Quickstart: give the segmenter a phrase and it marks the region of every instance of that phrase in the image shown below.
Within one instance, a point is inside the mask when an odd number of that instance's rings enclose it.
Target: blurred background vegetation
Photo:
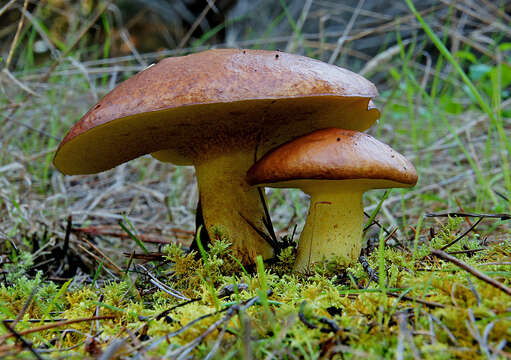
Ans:
[[[50,58],[57,58],[74,43],[73,56],[80,61],[114,57],[143,55],[141,60],[150,60],[211,47],[243,47],[275,49],[304,54],[358,70],[377,55],[398,43],[397,32],[406,45],[410,40],[422,45],[413,61],[424,65],[437,58],[438,51],[425,39],[425,35],[404,1],[349,0],[345,1],[313,0],[209,0],[168,1],[162,0],[73,1],[59,0],[27,1],[27,9],[23,11],[23,1],[3,0],[4,7],[0,17],[0,51],[6,58],[15,34],[21,12],[27,16],[17,44],[22,50],[16,52],[14,65],[20,67],[42,65]],[[509,5],[505,0],[451,1],[426,0],[415,4],[437,34],[443,35],[453,53],[467,47],[475,51],[475,56],[484,54],[494,59],[490,38],[497,32],[508,35]],[[79,44],[74,44],[79,34]]]

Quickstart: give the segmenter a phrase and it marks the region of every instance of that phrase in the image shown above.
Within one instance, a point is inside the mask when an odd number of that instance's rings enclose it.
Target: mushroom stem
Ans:
[[[205,226],[213,242],[216,240],[212,229],[217,226],[232,244],[233,255],[244,264],[253,263],[257,255],[262,255],[265,259],[273,256],[273,249],[252,227],[250,223],[267,234],[263,222],[264,211],[258,191],[256,187],[251,187],[246,183],[245,176],[249,164],[253,163],[252,156],[247,152],[240,151],[235,153],[230,152],[223,155],[217,155],[207,159],[203,159],[195,164],[197,178]]]
[[[347,265],[357,260],[360,255],[363,225],[363,206],[362,197],[364,190],[359,187],[350,188],[353,184],[334,185],[328,182],[319,181],[302,189],[311,196],[309,213],[299,241],[297,258],[294,267],[295,271],[304,272],[309,270],[313,264],[324,260],[336,257]]]

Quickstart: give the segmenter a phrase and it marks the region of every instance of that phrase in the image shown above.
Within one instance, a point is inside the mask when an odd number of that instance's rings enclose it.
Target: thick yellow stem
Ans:
[[[315,264],[327,259],[337,257],[347,265],[356,261],[360,255],[363,225],[363,205],[362,200],[363,190],[359,189],[354,190],[318,184],[303,190],[311,195],[311,199],[309,213],[299,241],[297,258],[294,267],[295,271],[303,272],[309,270]]]
[[[203,160],[195,165],[204,220],[208,232],[212,241],[216,241],[212,230],[216,225],[232,244],[233,255],[244,264],[253,263],[256,256],[261,254],[265,259],[273,256],[273,249],[249,224],[249,222],[267,234],[262,221],[264,213],[263,207],[256,187],[250,187],[245,180],[246,171],[250,167],[253,155],[246,152],[239,151],[234,153],[227,153]]]

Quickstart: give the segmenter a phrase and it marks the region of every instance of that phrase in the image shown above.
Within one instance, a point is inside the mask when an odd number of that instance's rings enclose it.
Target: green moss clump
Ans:
[[[186,253],[178,244],[165,247],[166,261],[162,266],[155,262],[143,266],[167,288],[181,295],[177,297],[148,281],[143,271],[120,280],[103,282],[103,286],[71,285],[65,292],[52,282],[44,281],[40,273],[33,279],[22,276],[9,285],[0,285],[0,309],[5,317],[14,318],[34,288],[38,288],[34,300],[16,329],[21,330],[37,326],[24,320],[44,317],[73,319],[97,315],[113,317],[97,322],[86,321],[65,326],[71,331],[63,333],[57,328],[25,335],[36,346],[71,347],[87,340],[94,333],[98,348],[103,349],[120,337],[136,338],[119,354],[132,355],[134,346],[144,350],[149,356],[162,357],[191,345],[193,357],[204,357],[214,348],[218,357],[241,358],[249,350],[256,359],[272,354],[280,358],[319,358],[324,357],[341,358],[340,350],[345,358],[395,358],[399,352],[406,358],[419,354],[424,359],[475,358],[486,356],[477,334],[486,334],[487,347],[492,354],[498,346],[504,346],[500,351],[509,352],[511,344],[498,345],[511,337],[511,309],[508,296],[489,284],[469,275],[452,264],[430,258],[430,248],[443,246],[459,236],[460,220],[449,219],[432,241],[419,244],[416,253],[388,246],[367,256],[366,269],[360,262],[347,267],[335,259],[315,267],[310,274],[293,274],[294,247],[284,248],[276,259],[266,265],[264,271],[250,272],[230,255],[230,244],[226,239],[218,238],[206,253]],[[483,251],[457,255],[469,264],[509,285],[511,276],[507,267],[498,263],[510,259],[509,247],[491,244]],[[463,244],[465,249],[480,246],[478,237],[467,236]],[[83,345],[70,352],[75,356],[89,356]],[[368,266],[375,272],[379,280],[369,281]],[[255,297],[257,301],[245,309],[245,303]],[[266,296],[262,289],[271,289],[271,295]],[[493,262],[497,264],[486,266],[480,264]],[[47,313],[50,305],[54,311]]]

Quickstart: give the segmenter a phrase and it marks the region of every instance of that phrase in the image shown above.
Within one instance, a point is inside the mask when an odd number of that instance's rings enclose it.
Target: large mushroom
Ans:
[[[263,231],[263,209],[257,190],[246,183],[245,174],[256,158],[256,152],[262,153],[297,136],[322,128],[334,126],[362,131],[371,126],[380,114],[369,101],[378,93],[373,84],[364,78],[347,70],[309,58],[275,51],[225,49],[208,51],[181,57],[167,58],[124,81],[89,110],[64,138],[54,158],[54,165],[64,174],[89,174],[104,171],[145,154],[151,154],[157,159],[179,165],[195,165],[204,221],[209,232],[214,225],[219,225],[233,244],[233,252],[243,263],[250,263],[257,254],[267,258],[272,256],[272,249],[253,227]]]
[[[367,190],[380,188],[410,187],[417,183],[417,173],[410,161],[387,145],[366,134],[357,131],[329,128],[319,130],[286,143],[269,152],[250,168],[247,174],[247,182],[252,185],[286,188],[298,188],[311,195],[309,213],[298,244],[298,252],[294,268],[298,271],[307,271],[312,264],[338,256],[346,265],[355,261],[360,256],[364,215],[363,210],[362,195]]]

